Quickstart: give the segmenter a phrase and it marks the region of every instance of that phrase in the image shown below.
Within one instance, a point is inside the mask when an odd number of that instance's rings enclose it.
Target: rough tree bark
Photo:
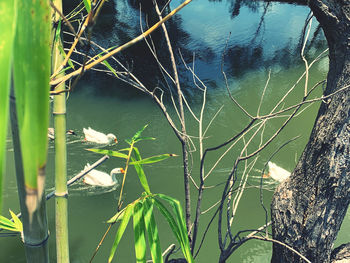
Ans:
[[[330,262],[332,254],[332,259],[337,258],[338,250],[332,252],[333,244],[345,215],[350,201],[350,145],[349,141],[350,135],[350,89],[338,93],[321,105],[308,143],[297,166],[288,180],[277,188],[271,205],[273,225],[273,237],[291,246],[305,256],[312,262]],[[309,5],[323,29],[329,45],[329,56],[330,62],[325,95],[331,94],[345,87],[350,84],[350,0],[310,0]],[[298,256],[281,245],[274,244],[273,249],[272,262],[303,262]]]

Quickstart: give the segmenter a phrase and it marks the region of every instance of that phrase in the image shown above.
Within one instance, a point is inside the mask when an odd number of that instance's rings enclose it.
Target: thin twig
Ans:
[[[260,114],[260,110],[263,100],[264,96],[270,80],[271,74],[271,70],[269,70],[268,77],[267,82],[266,80],[265,86],[263,90],[263,92],[261,96],[260,101],[257,112],[257,116],[258,118]]]
[[[252,239],[256,239],[265,241],[275,243],[281,245],[285,247],[293,252],[301,258],[306,262],[311,263],[311,261],[309,260],[304,256],[296,250],[290,246],[280,241],[265,237],[262,237],[253,235],[253,236],[249,237]]]
[[[305,57],[304,54],[305,47],[307,43],[311,29],[312,23],[312,19],[310,19],[308,25],[309,25],[306,37],[301,51],[301,56],[305,64],[305,71],[306,73],[305,78],[304,95],[305,97],[307,94],[308,83],[309,75],[309,67],[308,62]]]
[[[59,16],[63,19],[65,23],[73,34],[74,34],[75,37],[77,37],[77,34],[74,28],[70,22],[68,20],[62,13],[54,4],[53,1],[50,1],[51,8],[52,7],[55,11],[56,12],[57,12]],[[82,42],[81,43],[82,45]]]
[[[224,59],[226,51],[228,45],[228,41],[231,34],[232,33],[230,33],[226,41],[225,49],[224,50],[222,54],[221,71],[222,74],[224,78],[226,88],[230,98],[243,112],[245,114],[251,119],[253,119],[253,116],[246,111],[238,102],[232,95],[232,94],[229,87],[228,82],[225,71],[224,70]]]

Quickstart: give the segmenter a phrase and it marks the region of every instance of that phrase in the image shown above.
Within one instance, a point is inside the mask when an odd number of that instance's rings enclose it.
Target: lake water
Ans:
[[[176,53],[182,86],[186,97],[198,116],[201,107],[202,93],[193,83],[192,77],[179,59],[179,50],[183,54],[184,60],[191,65],[195,53],[195,72],[207,86],[208,90],[204,121],[205,127],[220,108],[224,106],[210,127],[204,144],[205,148],[216,146],[240,131],[249,121],[229,98],[221,72],[222,56],[226,46],[224,70],[228,78],[228,86],[235,99],[252,114],[256,114],[269,72],[271,76],[261,107],[261,114],[270,112],[274,105],[297,80],[304,70],[304,64],[299,55],[305,20],[310,12],[305,6],[274,2],[269,4],[261,1],[195,0],[177,14],[167,25]],[[90,127],[106,133],[112,132],[118,136],[119,144],[109,149],[121,149],[127,146],[124,140],[130,137],[145,124],[149,125],[143,135],[157,137],[157,141],[147,141],[140,143],[139,148],[144,157],[164,153],[182,154],[180,144],[158,107],[145,95],[124,83],[106,75],[92,73],[85,75],[69,97],[67,107],[67,127],[76,131],[77,136],[68,137],[68,174],[70,179],[83,169],[86,163],[92,163],[102,156],[86,151],[95,146],[83,142],[82,127]],[[272,160],[290,172],[294,167],[309,137],[319,103],[304,109],[259,156],[249,176],[247,188],[242,197],[234,223],[233,234],[241,230],[258,228],[265,223],[264,211],[260,203],[259,180],[263,166],[278,147],[295,136],[301,136],[283,148]],[[113,216],[116,210],[120,187],[105,189],[87,186],[80,181],[69,190],[69,227],[71,262],[88,262],[104,232],[107,228],[106,220]],[[103,12],[92,39],[105,47],[121,44],[140,34],[139,9],[127,0],[118,0]],[[152,192],[170,195],[184,202],[183,178],[181,158],[177,157],[145,167]],[[151,89],[157,86],[166,89],[163,79],[145,44],[141,43],[118,56]],[[271,243],[249,241],[235,252],[227,262],[270,262]],[[18,211],[12,144],[9,137],[7,148],[8,153],[2,214],[8,215],[7,208]],[[8,262],[25,262],[24,252],[20,239],[16,237],[0,237],[1,260]],[[196,262],[218,262],[217,223],[216,219],[205,240]],[[209,179],[208,185],[225,182],[235,160],[242,148],[242,144],[237,144],[220,163]],[[326,48],[324,36],[318,29],[318,23],[314,18],[306,52],[308,60],[314,58]],[[115,262],[134,262],[133,239],[132,230],[129,226],[118,249]],[[126,179],[124,198],[125,205],[136,199],[143,191],[132,168]],[[328,60],[324,56],[310,71],[309,86],[325,78],[328,70]],[[50,233],[50,250],[52,262],[55,262],[54,200],[47,202]],[[106,262],[115,234],[113,228],[93,262]],[[207,209],[221,197],[222,186],[205,191],[203,210]],[[53,189],[54,154],[53,143],[50,141],[47,183],[48,192]],[[164,220],[159,220],[162,248],[174,241]],[[281,107],[291,106],[302,98],[304,84],[299,84]],[[159,48],[159,57],[169,66],[167,51],[160,33],[156,32],[153,38]],[[187,111],[187,127],[197,146],[198,125]],[[124,166],[120,159],[111,158],[98,168],[109,172],[112,168]],[[278,128],[282,121],[276,118],[265,125],[264,140]],[[337,244],[347,241],[350,228],[350,216],[346,217]],[[268,185],[268,179],[264,184],[264,202],[268,209],[274,185]],[[198,183],[198,151],[193,153],[192,175]],[[208,171],[222,151],[208,156],[206,167]],[[212,216],[211,211],[201,217],[201,232]],[[171,106],[170,100],[166,98],[169,113],[176,119],[176,114]],[[171,11],[182,2],[173,0],[170,5]],[[253,142],[255,148],[259,143],[260,139]],[[192,187],[193,201],[196,193]],[[320,88],[314,96],[321,94]],[[150,25],[154,18],[150,15]]]

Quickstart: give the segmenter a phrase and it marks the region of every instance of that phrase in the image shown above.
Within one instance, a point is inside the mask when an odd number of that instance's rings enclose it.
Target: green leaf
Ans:
[[[13,45],[15,33],[17,12],[17,1],[0,1],[0,8],[1,12],[0,19],[0,86],[0,210],[1,212],[2,188],[2,177],[4,172],[5,162],[5,153],[6,137],[8,126],[7,127],[8,117],[9,93],[10,82],[11,68],[13,53]]]
[[[177,222],[179,225],[183,236],[187,236],[187,232],[186,225],[184,217],[181,206],[179,201],[169,196],[162,194],[157,194],[156,196],[169,204],[170,204],[175,215]]]
[[[49,1],[18,1],[18,12],[16,32],[14,47],[13,71],[17,113],[23,164],[24,178],[27,193],[26,202],[30,217],[40,202],[44,187],[45,170],[47,155],[47,144],[48,146],[47,132],[49,121],[49,94],[50,88],[49,84],[51,71],[51,10]],[[37,195],[32,194],[37,191]]]
[[[18,218],[16,214],[12,213],[14,212],[10,210],[10,213],[14,223],[15,227],[16,228],[18,232],[22,232],[23,230],[23,225],[19,218]]]
[[[135,142],[137,140],[140,138],[142,133],[148,125],[147,123],[145,126],[135,133],[135,134],[132,138],[131,140]]]
[[[107,223],[114,223],[122,220],[124,216],[126,208],[123,209],[115,214],[114,216],[107,221]]]
[[[185,257],[188,262],[194,262],[190,249],[189,241],[188,238],[187,229],[184,217],[181,206],[179,201],[169,196],[162,194],[157,194],[156,196],[171,205],[173,211],[180,231],[182,242],[180,243],[183,253]]]
[[[128,152],[130,151],[130,147],[128,148],[119,149],[119,152],[123,151]],[[135,148],[134,146],[133,148]]]
[[[162,154],[160,155],[154,156],[139,160],[140,161],[134,161],[129,163],[130,165],[141,164],[149,164],[159,162],[168,159],[170,157],[175,157],[178,155],[172,154]]]
[[[107,155],[120,158],[127,159],[128,157],[128,155],[121,153],[118,151],[107,150],[101,149],[86,149],[89,151],[105,155]]]
[[[112,75],[115,75],[117,77],[119,77],[116,71],[110,64],[107,60],[105,60],[101,62],[114,74]],[[101,54],[96,55],[100,58],[103,56],[101,55],[105,52],[101,52]]]
[[[147,193],[151,193],[149,185],[145,174],[143,168],[141,164],[134,164],[135,169],[137,173],[141,184],[144,189]],[[134,162],[139,161],[142,159],[140,153],[137,148],[134,148],[134,153],[136,160],[135,159],[131,157],[131,161]]]
[[[168,210],[161,201],[160,201],[155,198],[153,199],[154,203],[165,218],[173,232],[181,247],[184,245],[183,241],[179,227],[171,213]]]
[[[61,36],[61,20],[59,20],[55,34],[55,40],[54,38],[55,43],[59,42],[60,44],[61,40],[60,42]]]
[[[0,228],[2,228],[6,230],[17,232],[16,226],[15,226],[14,222],[13,222],[5,217],[0,215]]]
[[[84,2],[85,7],[88,13],[91,11],[91,0],[83,0]]]
[[[126,207],[123,218],[118,228],[113,245],[112,246],[109,258],[108,257],[108,262],[110,262],[112,261],[116,251],[118,245],[124,233],[131,216],[133,212],[133,208],[134,204],[130,204]]]
[[[57,46],[61,54],[63,54],[65,58],[66,56],[66,54],[62,45],[61,36],[61,28],[62,30],[61,24],[61,20],[59,20],[59,21],[56,32],[55,39],[58,43],[58,45]],[[72,59],[68,59],[68,63],[70,67],[67,67],[61,70],[63,71],[59,72],[62,73],[67,70],[71,68],[75,69],[74,65],[71,60]]]
[[[136,262],[139,263],[146,263],[146,246],[145,229],[145,225],[143,215],[143,207],[142,203],[138,202],[139,203],[136,203],[134,207],[133,218],[134,236],[135,240],[135,248]]]
[[[152,259],[154,263],[161,263],[163,262],[162,251],[160,246],[160,242],[158,233],[158,229],[156,223],[153,212],[153,200],[148,198],[143,202],[144,212],[143,210],[145,224],[148,235],[148,237],[150,248]]]
[[[140,141],[147,140],[156,140],[156,138],[152,137],[140,137],[133,142],[136,143]]]

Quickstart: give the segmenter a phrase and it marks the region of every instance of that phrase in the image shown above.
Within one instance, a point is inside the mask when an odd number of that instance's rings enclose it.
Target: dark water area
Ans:
[[[227,90],[253,115],[261,104],[261,114],[270,112],[275,104],[299,78],[306,68],[300,54],[305,32],[305,23],[310,11],[301,1],[194,0],[166,23],[175,55],[184,96],[193,109],[193,114],[199,116],[204,93],[195,86],[192,74],[185,68],[182,58],[189,67],[193,68],[198,76],[208,88],[203,122],[205,127],[212,121],[213,116],[217,115],[206,135],[204,148],[214,147],[231,137],[247,124],[247,117],[235,105],[229,97]],[[86,164],[95,162],[101,156],[85,150],[94,146],[83,141],[82,129],[90,127],[105,133],[113,132],[118,136],[119,144],[109,149],[121,149],[127,147],[124,140],[129,138],[145,124],[149,124],[144,135],[156,137],[156,141],[141,143],[142,157],[171,152],[181,156],[181,146],[158,107],[143,93],[111,75],[94,71],[85,73],[71,93],[67,102],[67,128],[75,130],[77,135],[67,139],[69,179],[82,170]],[[274,161],[287,170],[292,171],[307,142],[319,105],[318,103],[302,108],[301,112],[259,156],[249,175],[245,191],[239,204],[233,228],[234,234],[241,230],[256,229],[265,223],[265,213],[261,205],[259,188],[261,172],[265,164],[278,147],[295,136],[301,137],[287,145],[274,157]],[[79,182],[69,190],[69,226],[71,263],[88,262],[107,227],[105,222],[115,213],[121,185],[111,189],[91,188]],[[108,0],[105,4],[92,31],[91,40],[104,48],[115,47],[130,41],[159,20],[149,1],[125,0]],[[164,99],[170,115],[178,122],[169,97],[169,77],[164,77],[146,43],[142,41],[115,56],[152,91],[156,87],[164,89]],[[153,193],[166,193],[184,203],[181,157],[144,167]],[[272,244],[258,241],[249,241],[237,250],[227,262],[261,263],[270,262]],[[3,214],[8,216],[8,208],[18,211],[12,142],[9,137],[7,148],[7,174],[5,178]],[[218,262],[217,220],[213,222],[195,262]],[[234,161],[242,149],[242,142],[231,149],[214,170],[208,182],[221,185],[230,173]],[[23,246],[18,238],[0,238],[1,262],[25,262]],[[325,37],[314,18],[305,50],[305,57],[310,61],[317,56],[327,47]],[[128,227],[117,251],[117,262],[135,262],[132,228]],[[162,31],[158,29],[151,36],[161,63],[172,74],[168,50]],[[137,199],[142,191],[135,172],[130,169],[125,186],[125,204]],[[310,70],[310,86],[326,77],[328,69],[328,58],[324,55]],[[56,261],[55,250],[54,202],[47,202],[51,237],[49,243],[52,263]],[[49,147],[47,171],[47,188],[50,192],[54,186],[54,147],[51,141]],[[217,202],[223,188],[211,188],[205,194],[202,210],[206,210]],[[94,262],[106,262],[115,234],[115,228],[100,249]],[[160,236],[163,249],[174,240],[166,223],[159,219]],[[198,150],[198,124],[190,112],[186,111],[188,129]],[[284,108],[298,102],[304,93],[302,82],[290,95],[279,108]],[[263,200],[267,209],[276,183],[268,181],[264,183]],[[338,238],[338,244],[347,240],[350,229],[350,217],[348,213]],[[264,139],[278,129],[282,122],[279,118],[266,123]],[[100,166],[98,170],[109,171],[124,164],[118,159],[112,158]],[[193,178],[198,182],[199,151],[193,153]],[[208,156],[205,171],[209,170],[223,152]],[[173,0],[163,11],[164,16],[181,4],[181,0]],[[212,215],[208,213],[201,218],[201,237]],[[73,9],[78,2],[66,0],[64,4],[65,14]],[[107,60],[118,71],[125,71],[113,59]],[[99,53],[98,49],[92,45],[88,51],[90,55]],[[271,79],[261,99],[270,71]],[[74,55],[73,60],[83,61],[82,56]],[[227,77],[227,87],[223,77],[222,68]],[[85,52],[84,47],[78,46],[79,51]],[[321,87],[314,96],[321,95]],[[194,200],[196,193],[194,186],[192,190]],[[66,42],[72,39],[65,35]],[[253,146],[259,145],[260,139]]]
[[[284,3],[289,1],[235,1],[231,0],[211,1],[202,1],[194,0],[190,5],[167,22],[167,28],[173,48],[184,89],[189,95],[193,86],[192,75],[184,68],[180,53],[186,63],[191,64],[195,57],[196,72],[211,89],[215,89],[222,80],[221,65],[227,75],[232,78],[240,78],[253,70],[266,71],[272,68],[287,69],[300,62],[300,52],[303,41],[305,19],[309,12],[308,8],[304,5]],[[121,0],[106,2],[93,29],[92,40],[105,48],[120,45],[129,41],[158,21],[158,17],[151,5],[150,1]],[[142,41],[115,56],[121,61],[148,87],[164,86],[164,79],[155,60],[146,43]],[[166,42],[162,32],[159,28],[152,35],[152,40],[160,60],[165,68],[171,68]],[[325,44],[323,33],[315,21],[306,51],[311,50],[312,55]],[[126,85],[104,75],[103,79],[107,81],[105,87]],[[172,0],[170,6],[163,9],[163,17],[182,2]],[[95,73],[87,73],[85,77],[92,79],[96,78]],[[108,60],[112,65],[116,66],[113,60]],[[73,8],[65,5],[66,10]],[[65,1],[71,4],[75,1]]]

